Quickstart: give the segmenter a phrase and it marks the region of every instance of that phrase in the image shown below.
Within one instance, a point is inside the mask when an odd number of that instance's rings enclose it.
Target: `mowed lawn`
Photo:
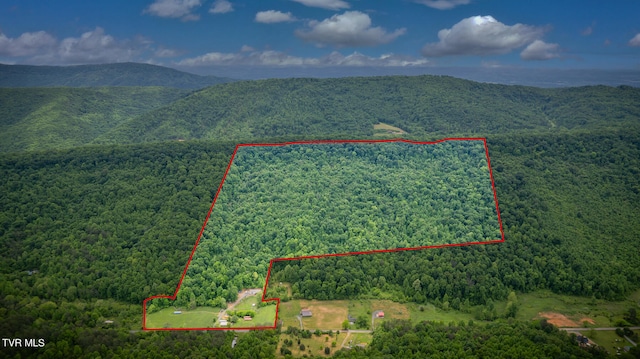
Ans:
[[[299,300],[300,309],[309,309],[312,313],[312,317],[302,318],[303,325],[305,329],[323,329],[327,330],[331,329],[335,330],[340,329],[343,321],[347,319],[348,311],[348,301],[344,300],[327,301],[309,300]],[[299,313],[294,314],[298,315]]]
[[[250,321],[246,321],[241,317],[236,324],[231,324],[231,328],[253,327],[261,327],[265,326],[270,327],[274,326],[276,313],[276,305],[269,305],[259,308],[258,307],[258,303],[261,299],[261,292],[257,295],[251,296],[245,298],[235,306],[232,310],[236,311],[239,310],[243,311],[248,310],[256,311],[256,316]]]
[[[146,318],[146,328],[208,328],[214,326],[214,320],[220,310],[219,308],[205,307],[200,307],[190,311],[184,310],[181,311],[182,314],[174,314],[175,308],[166,308],[154,313],[148,314]]]
[[[296,317],[300,312],[301,308],[299,299],[286,302],[280,302],[279,308],[278,319],[283,321],[282,328],[286,328],[290,326],[298,328],[300,327],[299,321]]]
[[[618,347],[622,349],[625,346],[632,346],[626,339],[620,337],[613,331],[582,331],[581,334],[586,336],[598,345],[606,349],[610,355],[616,356],[616,350]]]

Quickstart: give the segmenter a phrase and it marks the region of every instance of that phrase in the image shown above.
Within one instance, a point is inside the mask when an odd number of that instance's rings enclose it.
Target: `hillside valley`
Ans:
[[[0,88],[0,251],[0,334],[7,338],[46,338],[46,347],[36,349],[14,348],[0,352],[0,357],[242,357],[279,357],[280,333],[276,330],[241,333],[237,347],[231,349],[234,332],[141,332],[142,300],[154,294],[173,294],[237,142],[404,137],[424,142],[449,137],[486,137],[506,239],[502,244],[290,262],[274,268],[273,278],[292,284],[297,300],[343,300],[384,296],[390,300],[446,310],[467,310],[476,324],[392,322],[373,335],[371,349],[337,352],[336,357],[384,356],[396,336],[402,345],[418,345],[416,334],[452,341],[450,356],[464,353],[470,343],[487,357],[517,353],[522,356],[606,357],[606,353],[581,349],[570,336],[541,320],[522,320],[495,310],[495,303],[508,302],[512,292],[521,295],[544,292],[583,298],[605,309],[611,303],[625,303],[622,310],[607,313],[609,322],[632,324],[631,310],[640,310],[634,296],[640,285],[640,88],[597,86],[551,89],[478,83],[445,76],[404,76],[327,79],[276,79],[220,83],[207,87],[170,86],[154,87],[132,78],[134,86],[114,87],[99,80],[64,85],[58,81],[68,75],[54,72],[56,87],[41,87],[24,75],[15,75],[26,88]],[[346,297],[342,286],[358,288]]]

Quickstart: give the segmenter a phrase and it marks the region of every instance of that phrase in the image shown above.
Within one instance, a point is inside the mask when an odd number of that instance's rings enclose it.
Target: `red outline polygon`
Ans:
[[[162,331],[183,330],[256,330],[275,329],[278,319],[280,298],[265,298],[272,266],[274,262],[296,260],[311,258],[331,257],[366,254],[404,251],[451,247],[456,247],[499,243],[504,242],[504,233],[490,160],[486,138],[447,138],[430,142],[421,142],[399,138],[395,139],[367,140],[319,140],[276,143],[246,144],[237,144],[215,195],[197,239],[173,296],[163,295],[157,295],[146,298],[143,302],[143,330],[147,331],[158,330]],[[265,302],[276,301],[276,317],[273,326],[265,327],[250,327],[228,328],[217,327],[205,328],[146,328],[146,306],[148,301],[161,298],[175,300],[194,254],[202,236],[217,199],[239,147],[272,147],[303,144],[353,143],[370,143],[401,142],[413,144],[438,144],[446,141],[483,141],[491,182],[496,209],[501,236],[500,239],[484,241],[422,246],[416,247],[375,250],[318,255],[284,258],[271,258],[264,286],[261,301]]]

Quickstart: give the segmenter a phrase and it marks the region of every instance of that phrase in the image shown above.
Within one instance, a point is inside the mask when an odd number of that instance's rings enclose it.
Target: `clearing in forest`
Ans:
[[[400,128],[396,127],[383,123],[379,123],[374,125],[374,130],[375,134],[390,134],[395,135],[406,134],[407,132]]]
[[[225,309],[230,302],[234,302],[243,288],[267,287],[271,264],[275,261],[477,244],[503,242],[502,228],[485,139],[447,139],[434,142],[415,142],[401,139],[387,140],[321,141],[273,144],[238,144],[230,162],[174,295],[155,296],[144,300],[143,329],[225,329],[218,320],[211,318],[212,326],[151,327],[146,318],[169,307],[186,311],[203,307]],[[276,321],[276,313],[270,326],[264,326],[264,317],[259,321],[252,320],[265,305],[279,305],[279,298],[265,298],[255,308],[227,318],[237,328],[239,321],[245,320],[246,328],[274,328]]]

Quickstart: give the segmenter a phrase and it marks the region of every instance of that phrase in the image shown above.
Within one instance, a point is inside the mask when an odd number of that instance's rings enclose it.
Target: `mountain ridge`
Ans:
[[[91,65],[57,66],[14,65],[0,64],[0,87],[99,87],[122,86],[158,86],[185,89],[198,89],[222,83],[230,82],[235,80],[228,78],[212,76],[203,76],[189,73],[162,66],[147,64],[127,62],[128,63],[118,63]]]

